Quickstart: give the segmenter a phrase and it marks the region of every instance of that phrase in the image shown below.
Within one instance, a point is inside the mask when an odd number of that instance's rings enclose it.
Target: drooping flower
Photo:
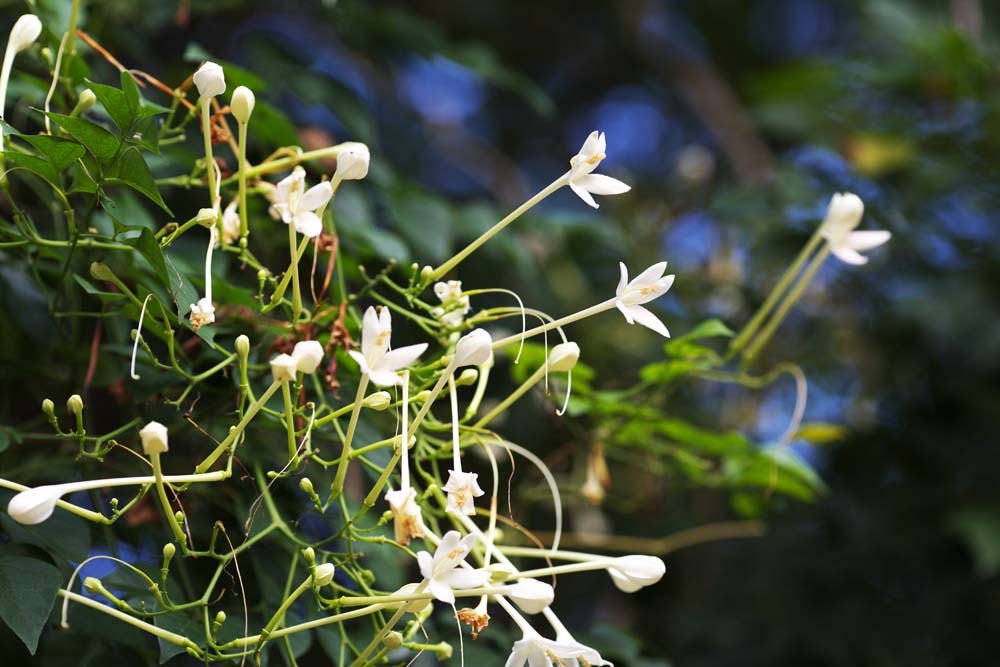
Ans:
[[[206,61],[199,68],[193,76],[193,81],[199,93],[200,97],[207,98],[219,95],[225,92],[226,86],[224,75],[223,68],[214,62]]]
[[[193,330],[197,330],[202,326],[215,323],[215,308],[210,299],[203,297],[195,304],[191,304],[190,309],[190,323]]]
[[[141,429],[139,433],[144,453],[148,456],[154,454],[160,454],[168,451],[168,433],[166,427],[160,423],[155,421],[151,421]]]
[[[422,551],[417,554],[420,572],[427,582],[428,589],[435,598],[448,604],[454,604],[455,598],[454,589],[462,590],[481,587],[490,579],[490,573],[483,569],[463,569],[459,567],[471,550],[477,538],[477,534],[471,533],[462,538],[457,531],[449,531],[442,538],[433,555],[426,551]]]
[[[372,382],[379,386],[393,386],[399,384],[400,378],[397,371],[414,363],[427,348],[427,343],[422,343],[391,350],[389,348],[392,329],[390,312],[388,308],[382,308],[380,313],[376,314],[374,307],[369,307],[363,315],[361,353],[353,350],[348,352],[360,366],[362,373],[367,374]]]
[[[511,654],[506,662],[505,667],[552,667],[556,665],[562,667],[596,652],[581,645],[567,644],[545,638],[533,631],[526,630],[522,638],[514,643]]]
[[[521,610],[528,614],[537,614],[549,606],[554,600],[554,589],[550,584],[531,578],[527,578],[519,580],[510,586],[504,594],[516,603]]]
[[[606,144],[604,132],[593,131],[588,137],[577,155],[570,159],[569,185],[571,189],[592,208],[600,207],[591,195],[610,195],[628,192],[631,188],[626,184],[609,176],[592,173],[605,157]]]
[[[357,142],[346,142],[341,145],[337,155],[337,166],[332,179],[332,184],[334,188],[343,180],[360,180],[367,176],[370,160],[370,153],[368,148],[365,144]]]
[[[456,617],[459,622],[468,624],[470,627],[470,634],[473,639],[477,639],[479,633],[488,627],[490,618],[486,608],[486,599],[484,595],[479,605],[475,608],[467,608],[459,609],[456,613]]]
[[[659,318],[641,305],[657,298],[669,290],[675,279],[674,275],[663,276],[668,262],[660,262],[651,266],[629,282],[627,269],[624,263],[620,263],[621,278],[616,290],[616,306],[630,324],[638,323],[668,338],[668,330]]]
[[[615,558],[607,570],[615,585],[622,591],[632,593],[642,588],[657,583],[665,573],[665,564],[659,557],[644,555],[630,555]]]
[[[326,205],[334,193],[329,182],[323,182],[306,190],[305,171],[301,166],[297,166],[290,175],[276,185],[272,208],[284,223],[294,225],[297,231],[307,237],[314,238],[322,232],[322,221],[315,211]]]
[[[23,525],[36,525],[45,521],[52,515],[58,501],[66,491],[64,485],[48,485],[27,489],[16,494],[8,503],[7,512],[12,519]]]
[[[314,340],[308,341],[301,341],[295,344],[291,356],[297,361],[297,370],[306,374],[311,374],[315,372],[324,355],[323,347],[318,341]]]
[[[891,233],[883,230],[867,231],[854,231],[861,221],[864,211],[864,203],[855,193],[835,193],[829,204],[825,218],[822,224],[821,233],[828,242],[832,253],[840,260],[853,265],[862,265],[868,262],[868,258],[860,254],[861,251],[870,250],[887,242],[891,237]]]
[[[493,341],[489,333],[481,328],[477,328],[459,339],[456,344],[454,359],[453,363],[458,367],[465,366],[478,366],[491,358]]]
[[[385,497],[390,506],[394,521],[394,536],[397,543],[406,546],[413,539],[424,538],[424,527],[422,521],[421,508],[416,502],[416,490],[411,488],[393,490],[386,493]]]
[[[448,482],[441,488],[448,493],[446,511],[471,515],[475,514],[474,498],[484,495],[484,491],[480,487],[477,481],[478,473],[450,470]]]

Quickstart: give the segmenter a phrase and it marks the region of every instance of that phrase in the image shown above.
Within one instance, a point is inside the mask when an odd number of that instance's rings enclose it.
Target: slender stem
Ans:
[[[459,424],[457,394],[453,373],[448,379],[451,408],[453,449],[453,468],[456,473],[462,473],[460,448],[459,439]]]
[[[365,664],[365,660],[371,652],[377,648],[384,638],[400,620],[406,612],[406,605],[402,605],[390,618],[365,648],[351,664],[350,667],[358,667]],[[415,592],[422,590],[422,587],[426,585],[425,581]]]
[[[226,437],[195,469],[195,473],[203,473],[215,463],[243,431],[252,419],[278,389],[282,383],[278,381],[274,381],[258,399],[249,406],[245,414],[236,427],[232,428]]]
[[[763,323],[766,317],[791,285],[792,280],[796,276],[822,239],[821,233],[823,225],[820,225],[803,247],[794,261],[785,272],[750,321],[731,343],[730,350],[735,353],[744,348]]]
[[[758,336],[746,349],[743,355],[746,364],[752,363],[756,356],[769,340],[790,310],[801,297],[830,252],[830,248],[827,244],[813,259],[796,285],[792,288]]]
[[[265,626],[259,636],[257,651],[270,635],[276,625],[283,620],[285,613],[292,603],[313,585],[313,579],[311,573],[300,585],[285,598],[279,607]]]
[[[408,457],[409,442],[408,419],[409,385],[409,371],[407,370],[402,373],[402,407],[400,427],[401,431],[401,448],[400,452],[401,462],[401,489],[406,490],[410,488],[410,481]]]
[[[163,639],[173,644],[186,647],[200,655],[201,651],[195,643],[188,638],[161,628],[151,623],[145,622],[119,610],[112,608],[101,602],[67,590],[59,589],[57,594],[72,601],[89,607],[125,622],[148,633]]]
[[[155,452],[150,455],[151,463],[158,495],[172,532],[176,541],[181,546],[182,550],[186,548],[186,536],[184,532],[181,528],[171,507],[166,491],[162,472],[159,452]]]
[[[501,231],[508,225],[561,187],[568,183],[568,172],[567,172],[521,205],[468,245],[433,271],[429,280],[439,280],[482,245]]]
[[[248,165],[246,158],[246,150],[248,123],[239,123],[238,130],[239,152],[239,169],[238,176],[239,198],[240,232],[241,238],[246,239],[249,235],[247,207],[247,190],[246,186]]]
[[[291,393],[290,382],[282,382],[282,390],[284,406],[285,425],[286,427],[289,461],[295,460],[297,453],[296,439],[295,438],[296,433],[294,423],[294,412]]]
[[[262,313],[268,313],[281,303],[286,289],[292,276],[292,271],[287,270],[275,289],[268,304],[262,308]],[[296,264],[300,260],[308,245],[309,239],[304,236],[297,249]]]
[[[515,342],[519,342],[523,338],[528,338],[600,313],[605,311],[615,306],[616,298],[612,298],[578,312],[533,328],[521,334],[516,334],[493,342],[492,348],[495,350]]]
[[[353,410],[352,410],[347,432],[344,439],[343,447],[335,478],[331,488],[331,499],[338,497],[342,491],[350,458],[351,446],[356,429],[361,408],[369,380],[368,373],[363,373],[360,378]]]
[[[75,42],[78,19],[81,0],[72,0],[68,29],[67,40],[65,50],[65,58],[69,58],[75,53]]]
[[[293,307],[293,312],[292,323],[297,322],[302,309],[302,304],[300,286],[300,279],[298,266],[297,239],[294,224],[288,224],[290,263],[288,271],[291,273],[292,287],[293,293],[292,297]]]
[[[415,418],[410,426],[410,433],[415,434],[433,403],[437,398],[448,380],[453,374],[456,367],[453,360],[443,371],[437,382],[431,390],[427,398],[423,403]]]
[[[342,145],[338,144],[320,149],[298,153],[292,156],[273,160],[246,169],[246,178],[250,179],[269,174],[287,170],[301,163],[325,158],[336,157],[342,149]]]
[[[482,428],[505,411],[516,401],[535,385],[544,377],[545,371],[547,366],[543,364],[516,389],[477,421],[473,424],[473,428]]]
[[[201,112],[204,147],[206,159],[206,176],[210,198],[209,207],[214,209],[216,205],[216,176],[212,145],[210,121],[210,109],[211,97],[203,97],[201,101],[202,113]]]

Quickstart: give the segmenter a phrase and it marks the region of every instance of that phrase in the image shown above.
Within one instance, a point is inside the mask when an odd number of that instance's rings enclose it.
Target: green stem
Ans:
[[[505,411],[515,402],[543,378],[545,373],[546,365],[544,364],[523,382],[523,383],[501,402],[495,406],[486,414],[473,424],[473,428],[482,428],[499,415]]]
[[[180,546],[182,550],[186,550],[186,536],[179,524],[172,510],[165,488],[162,471],[159,452],[154,452],[150,456],[158,496],[162,505],[175,540]]]
[[[282,389],[286,427],[289,461],[294,461],[297,456],[297,448],[295,439],[294,412],[291,394],[290,382],[282,382]]]
[[[200,655],[201,651],[193,641],[185,637],[161,628],[153,624],[143,621],[121,611],[110,607],[96,600],[60,588],[56,593],[63,597],[106,614],[171,643],[194,651],[196,655]]]
[[[247,197],[246,186],[248,165],[246,158],[246,150],[248,123],[239,123],[238,131],[239,151],[239,167],[238,176],[239,198],[240,232],[241,239],[245,239],[249,237],[247,206]]]
[[[368,373],[363,373],[360,378],[354,405],[352,410],[347,432],[344,439],[343,447],[335,478],[331,488],[331,500],[336,498],[342,493],[347,469],[350,458],[351,446],[356,429],[362,404],[369,381]]]
[[[206,97],[201,100],[202,114],[202,128],[204,143],[204,148],[206,159],[206,176],[210,198],[209,207],[214,209],[216,201],[216,177],[214,160],[212,146],[210,120],[210,107],[211,97]]]
[[[296,232],[294,224],[288,224],[290,263],[288,271],[291,273],[292,287],[293,292],[292,299],[292,306],[293,312],[292,323],[297,322],[302,309],[302,304],[300,288],[300,279],[298,265],[297,241]]]
[[[251,420],[273,395],[282,383],[278,381],[274,381],[258,399],[249,406],[245,414],[236,427],[232,428],[226,437],[206,459],[201,462],[195,469],[195,473],[204,473],[223,455],[245,428]]]
[[[560,327],[600,313],[615,307],[616,298],[612,298],[578,312],[528,330],[522,334],[515,334],[497,341],[494,341],[492,346],[494,350],[498,349],[510,344]]]

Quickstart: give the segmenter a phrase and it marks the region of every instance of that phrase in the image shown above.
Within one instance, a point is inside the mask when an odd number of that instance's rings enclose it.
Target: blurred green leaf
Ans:
[[[0,549],[0,616],[17,635],[33,656],[37,648],[39,638],[47,620],[62,582],[62,575],[56,567],[44,561],[12,554],[8,549]]]

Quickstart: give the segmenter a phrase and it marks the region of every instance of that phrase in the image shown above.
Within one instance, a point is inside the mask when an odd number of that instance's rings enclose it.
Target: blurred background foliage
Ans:
[[[600,577],[561,581],[556,609],[607,657],[622,665],[993,665],[1000,638],[1000,452],[995,434],[1000,400],[1000,268],[997,245],[999,107],[997,7],[974,0],[675,0],[504,2],[333,2],[109,0],[89,5],[81,25],[122,62],[176,86],[208,55],[226,64],[231,87],[242,82],[258,91],[252,152],[258,160],[279,145],[364,141],[373,150],[372,187],[344,189],[336,200],[336,221],[346,254],[374,270],[389,260],[435,264],[560,173],[590,129],[608,133],[606,172],[634,185],[630,194],[603,200],[595,213],[562,191],[462,265],[458,274],[467,287],[501,284],[552,315],[575,311],[611,293],[622,257],[634,270],[665,258],[679,278],[668,296],[656,303],[676,340],[710,317],[739,329],[820,221],[832,192],[854,190],[867,202],[865,227],[891,229],[895,238],[861,270],[830,260],[755,369],[762,372],[784,359],[798,362],[810,380],[806,422],[843,424],[845,429],[818,428],[794,450],[819,472],[801,494],[716,488],[692,447],[711,438],[690,428],[732,429],[721,447],[774,443],[789,421],[795,394],[787,378],[761,391],[690,378],[675,384],[661,365],[692,350],[664,351],[650,332],[591,320],[570,328],[595,376],[580,374],[569,420],[557,420],[541,391],[532,395],[530,413],[498,428],[541,453],[561,477],[572,530],[657,539],[697,525],[765,516],[765,537],[703,543],[670,553],[662,583],[625,601]],[[61,342],[23,264],[0,264],[2,425],[34,416],[41,399],[79,392],[90,348]],[[602,408],[639,379],[659,409],[691,419],[660,436],[674,452],[653,468],[629,443],[654,441],[648,433],[628,434]],[[49,659],[114,660],[142,643],[122,626],[114,630],[125,647],[79,650],[55,637],[47,649]],[[127,349],[98,366],[88,404],[112,413]],[[20,128],[48,85],[39,64],[36,79],[15,76],[7,120]],[[598,447],[609,462],[611,481],[600,504],[583,490]],[[115,200],[129,224],[159,226],[161,219],[136,194]],[[181,220],[198,208],[202,193],[166,187],[164,193]],[[29,2],[49,25],[66,25],[67,2]],[[178,244],[176,261],[196,274],[202,248]],[[89,52],[92,79],[116,84],[116,70]],[[548,525],[544,495],[534,511],[517,516],[526,525]],[[198,137],[170,147],[173,158],[198,156]],[[5,627],[1,643],[21,665],[29,661]],[[535,498],[536,479],[523,472],[524,498]],[[483,635],[503,655],[501,627]],[[4,27],[24,8],[8,2]],[[470,664],[492,664],[468,645]],[[0,452],[15,435],[0,426]]]

